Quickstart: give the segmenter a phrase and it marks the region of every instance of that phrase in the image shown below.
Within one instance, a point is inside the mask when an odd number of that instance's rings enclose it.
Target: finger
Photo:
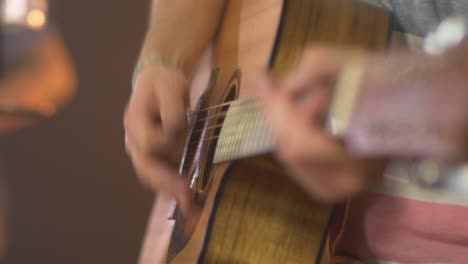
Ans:
[[[191,192],[184,178],[178,174],[176,170],[169,166],[164,162],[154,159],[150,156],[139,151],[128,137],[126,139],[126,148],[132,161],[138,176],[144,185],[154,191],[161,191],[167,193],[176,198],[179,202],[182,210],[186,213],[191,209],[193,204]]]
[[[279,92],[272,92],[268,99],[265,109],[265,113],[270,124],[277,143],[277,153],[281,159],[287,162],[297,164],[302,162],[311,166],[316,166],[315,170],[322,167],[324,172],[332,167],[335,171],[348,164],[351,158],[350,156],[339,143],[326,135],[321,129],[310,126],[305,122],[302,113],[296,109],[287,96]],[[309,171],[314,171],[312,167]]]
[[[130,138],[126,136],[126,148],[132,161],[134,165],[138,175],[145,185],[150,188],[154,191],[160,191],[163,186],[165,191],[172,194],[173,188],[168,188],[174,182],[178,181],[180,177],[177,172],[173,168],[164,166],[159,166],[161,162],[155,159],[151,156],[138,150],[136,146]],[[152,163],[157,164],[152,166]]]
[[[287,95],[280,90],[275,89],[275,84],[270,80],[266,79],[263,88],[264,113],[268,122],[271,126],[271,130],[276,141],[276,153],[281,161],[288,169],[293,177],[299,184],[312,193],[318,198],[323,201],[332,201],[338,198],[354,191],[359,185],[355,180],[339,175],[347,175],[342,171],[349,173],[347,170],[350,158],[341,146],[336,142],[326,136],[321,130],[308,125],[304,120],[302,114],[295,106]]]
[[[155,121],[157,117],[153,109],[158,107],[156,99],[151,87],[139,87],[139,89],[135,89],[130,98],[124,117],[124,123],[125,131],[132,140],[135,145],[140,151],[149,153],[155,149],[155,146],[167,144],[161,128]]]
[[[340,69],[341,63],[334,60],[328,51],[324,49],[312,49],[305,52],[297,66],[288,74],[282,82],[281,87],[289,93],[293,95],[299,93],[303,93],[308,91],[313,88],[330,88]]]
[[[264,116],[271,128],[270,130],[277,141],[281,141],[283,138],[288,136],[288,132],[294,128],[297,123],[297,119],[302,119],[297,116],[301,114],[296,111],[290,99],[286,96],[284,92],[279,91],[274,81],[269,76],[265,75],[260,77],[258,84],[262,103]]]
[[[293,101],[308,118],[307,123],[318,123],[323,119],[329,100],[332,89],[340,68],[339,64],[332,60],[326,51],[321,49],[315,49],[306,52],[298,65],[280,81],[279,88],[290,96]]]
[[[279,149],[301,149],[295,146],[303,145],[303,141],[307,141],[309,138],[309,133],[314,133],[315,131],[311,130],[307,121],[307,117],[299,110],[291,99],[284,91],[279,90],[273,80],[267,76],[263,76],[261,80],[259,80],[259,86],[262,87],[261,97],[263,108],[263,113],[265,118],[270,126],[270,130],[279,145]]]
[[[167,72],[161,76],[160,82],[154,84],[162,86],[165,85],[168,87],[158,87],[158,99],[160,106],[160,110],[163,129],[169,138],[174,139],[179,139],[185,136],[187,121],[186,110],[188,97],[186,96],[187,86],[187,81],[183,75],[179,73],[171,73]]]
[[[305,90],[299,93],[292,96],[292,102],[294,102],[295,106],[306,118],[304,121],[308,125],[323,127],[324,122],[329,105],[331,94],[331,89],[326,88],[318,86],[314,87],[310,86],[308,90]]]

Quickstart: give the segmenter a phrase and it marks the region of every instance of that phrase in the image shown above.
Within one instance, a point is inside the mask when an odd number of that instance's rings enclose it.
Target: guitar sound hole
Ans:
[[[190,141],[197,143],[187,150],[193,154],[198,147],[202,151],[201,158],[197,165],[190,173],[190,185],[196,190],[196,194],[194,198],[195,202],[200,208],[204,207],[206,199],[207,189],[210,183],[212,176],[213,164],[213,160],[218,140],[225,117],[224,114],[229,109],[229,105],[223,104],[236,99],[240,74],[236,71],[225,93],[224,99],[221,103],[222,107],[216,107],[216,105],[202,104],[202,109],[210,108],[210,111],[203,111],[197,116],[193,130]],[[176,211],[174,227],[167,255],[167,263],[171,263],[174,258],[184,249],[191,237],[199,221],[198,215],[190,215],[184,216],[179,210]],[[189,156],[188,162],[194,157]],[[191,165],[188,164],[187,168]]]

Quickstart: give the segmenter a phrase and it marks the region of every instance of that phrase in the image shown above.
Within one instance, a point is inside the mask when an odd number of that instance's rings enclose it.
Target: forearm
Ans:
[[[142,49],[141,56],[161,56],[172,65],[178,67],[188,75],[192,72],[194,66],[205,47],[207,46],[218,26],[223,7],[225,1],[221,0],[153,0],[151,13],[147,35]]]

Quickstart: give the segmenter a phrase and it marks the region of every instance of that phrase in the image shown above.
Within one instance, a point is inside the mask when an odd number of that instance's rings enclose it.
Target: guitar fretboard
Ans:
[[[226,115],[222,129],[219,138],[213,162],[218,163],[267,153],[273,150],[273,139],[267,124],[263,117],[260,101],[254,97],[249,98],[232,102]]]

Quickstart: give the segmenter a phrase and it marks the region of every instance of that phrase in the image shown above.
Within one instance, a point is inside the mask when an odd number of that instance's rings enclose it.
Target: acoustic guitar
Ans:
[[[327,230],[333,211],[332,207],[315,202],[290,180],[282,169],[268,153],[273,149],[273,141],[263,120],[259,102],[252,96],[254,87],[252,74],[268,67],[274,75],[280,76],[294,65],[306,46],[312,44],[339,45],[374,50],[386,48],[390,31],[389,14],[382,9],[352,0],[233,0],[227,2],[223,19],[211,49],[202,60],[199,72],[193,82],[192,102],[201,95],[190,117],[190,125],[180,171],[182,175],[188,175],[196,204],[202,208],[202,214],[183,216],[174,206],[174,201],[162,194],[157,196],[140,259],[140,264],[175,263],[307,263],[320,262],[326,250]],[[333,111],[349,116],[342,120],[350,128],[342,134],[357,155],[379,155],[378,150],[391,154],[404,149],[413,154],[430,153],[435,149],[432,144],[407,144],[412,140],[411,136],[399,141],[388,143],[388,135],[373,136],[380,129],[368,125],[365,117],[371,117],[371,121],[385,116],[390,105],[382,104],[382,110],[374,111],[373,115],[358,115],[372,109],[371,103],[366,103],[366,96],[373,102],[382,102],[385,92],[379,97],[368,91],[352,95],[355,86],[351,72],[338,89],[346,92],[336,92],[334,96],[335,106],[350,96],[354,96],[361,107],[350,117],[345,107],[338,107]],[[416,118],[429,118],[422,107]],[[404,108],[393,107],[393,113],[398,116]],[[403,97],[397,95],[387,99],[394,102]],[[406,149],[399,143],[406,144]]]

